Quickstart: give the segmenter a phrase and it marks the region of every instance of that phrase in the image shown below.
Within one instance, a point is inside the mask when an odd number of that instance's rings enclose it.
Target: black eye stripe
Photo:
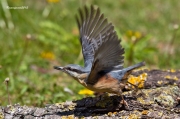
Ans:
[[[70,67],[67,67],[64,69],[74,71],[78,73],[85,73],[77,69],[74,69]]]
[[[73,70],[69,67],[65,67],[65,69],[69,70]]]
[[[71,69],[71,70],[76,72],[79,73],[83,73],[79,70],[75,69]]]

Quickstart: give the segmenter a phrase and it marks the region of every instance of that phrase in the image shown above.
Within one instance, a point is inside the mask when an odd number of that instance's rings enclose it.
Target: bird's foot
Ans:
[[[133,84],[129,82],[126,83],[128,83],[133,86],[134,86],[135,89],[134,90],[131,86],[132,94],[132,96],[133,94],[136,98],[138,94],[137,94],[140,89],[140,93],[145,99],[145,95],[146,96],[142,90],[143,89],[138,88],[138,86]],[[138,83],[138,85],[139,85],[139,84]]]

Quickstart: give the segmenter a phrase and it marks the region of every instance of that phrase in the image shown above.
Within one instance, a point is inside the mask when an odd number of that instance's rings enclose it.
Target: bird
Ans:
[[[76,16],[76,20],[78,25],[80,36],[79,40],[81,44],[83,57],[84,59],[84,67],[76,64],[70,64],[63,67],[64,66],[54,66],[54,70],[55,69],[59,70],[67,74],[72,77],[82,85],[87,88],[93,91],[98,92],[103,92],[115,94],[122,96],[123,90],[125,87],[128,77],[134,69],[140,68],[141,67],[145,65],[145,61],[135,64],[135,65],[124,68],[123,66],[124,62],[124,56],[123,56],[125,52],[124,49],[120,43],[122,39],[119,39],[115,30],[113,24],[108,22],[107,18],[105,18],[103,13],[100,12],[100,8],[96,6],[91,5],[90,7],[85,6],[80,9],[79,7],[79,12]],[[124,102],[124,98],[122,97],[122,98]]]

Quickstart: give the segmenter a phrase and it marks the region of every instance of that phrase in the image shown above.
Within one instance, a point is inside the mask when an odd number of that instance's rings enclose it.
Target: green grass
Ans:
[[[150,0],[146,1],[128,0],[113,1],[107,0],[102,1],[88,0],[86,2],[74,0],[62,0],[57,3],[49,3],[42,0],[37,1],[21,0],[8,0],[8,6],[12,7],[17,6],[28,6],[28,9],[9,9],[0,7],[0,85],[0,105],[8,105],[6,87],[4,81],[6,77],[10,77],[9,88],[10,97],[12,104],[17,103],[29,105],[40,106],[49,103],[56,103],[68,100],[73,100],[82,98],[85,95],[79,95],[78,91],[84,88],[78,84],[78,83],[68,76],[53,69],[53,65],[60,65],[62,66],[75,63],[83,65],[83,60],[81,52],[81,48],[78,39],[77,27],[74,16],[77,12],[77,9],[85,4],[89,5],[92,4],[98,5],[107,18],[113,23],[118,34],[118,36],[122,38],[122,44],[126,51],[125,58],[125,66],[137,63],[145,60],[148,68],[173,69],[179,69],[180,65],[180,50],[179,46],[180,42],[180,28],[175,29],[175,25],[180,25],[180,17],[177,12],[180,11],[180,3],[178,0],[170,1],[161,0],[157,1]],[[135,32],[139,32],[142,36],[134,41],[131,36],[127,35],[129,30],[135,34]],[[63,90],[65,87],[69,88],[75,94],[71,94]],[[14,28],[9,27],[10,23],[13,23]],[[8,12],[10,13],[10,17],[8,16]],[[2,0],[2,2],[7,0]]]

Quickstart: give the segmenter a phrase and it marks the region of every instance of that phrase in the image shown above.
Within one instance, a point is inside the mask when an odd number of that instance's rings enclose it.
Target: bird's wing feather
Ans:
[[[83,54],[85,67],[91,66],[93,61],[95,52],[99,47],[99,46],[103,39],[108,36],[107,34],[115,33],[113,25],[110,23],[108,23],[107,19],[103,17],[105,16],[101,13],[99,8],[95,9],[92,5],[89,10],[86,6],[82,9],[79,9],[79,15],[77,16],[76,17],[77,22],[80,33],[80,40],[82,47],[82,52]],[[100,34],[104,38],[99,40],[97,40]]]
[[[120,44],[120,40],[118,38],[116,34],[111,34],[106,37],[102,38],[103,37],[98,38],[103,41],[100,45],[96,52],[95,51],[94,60],[92,66],[91,71],[88,78],[86,80],[88,84],[92,84],[96,83],[99,76],[101,75],[98,75],[103,73],[101,72],[107,72],[117,68],[118,67],[119,69],[123,68],[124,56],[123,58],[124,50]]]

